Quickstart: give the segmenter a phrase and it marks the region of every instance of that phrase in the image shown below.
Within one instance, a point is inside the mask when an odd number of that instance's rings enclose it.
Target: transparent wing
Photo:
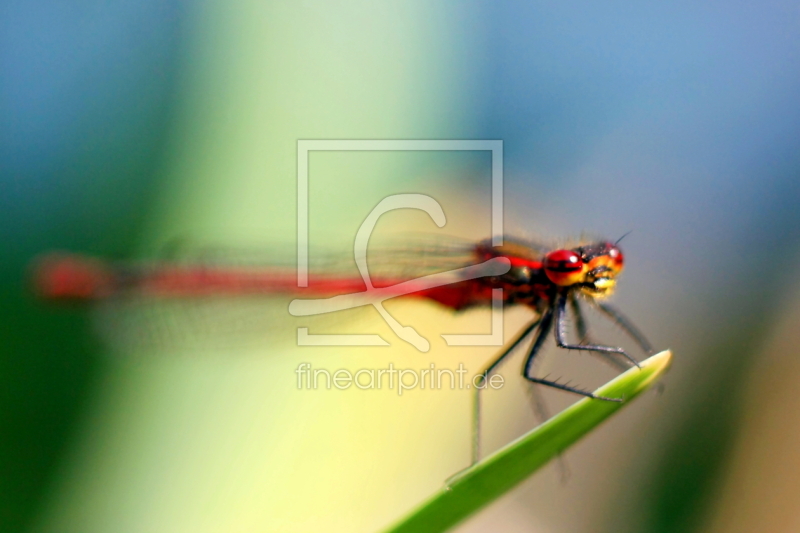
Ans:
[[[151,348],[188,349],[250,346],[293,339],[297,327],[307,324],[308,318],[296,318],[289,315],[287,307],[290,300],[297,297],[315,298],[340,293],[362,292],[365,287],[351,251],[314,253],[310,259],[310,279],[309,290],[295,287],[295,259],[286,247],[259,248],[211,246],[193,247],[171,248],[157,258],[133,263],[115,263],[111,269],[120,272],[157,272],[168,267],[178,273],[205,269],[209,271],[244,272],[268,281],[275,279],[275,291],[261,283],[260,291],[248,294],[246,290],[232,293],[199,290],[196,295],[186,288],[160,293],[156,286],[169,289],[168,285],[150,285],[147,290],[134,284],[129,289],[98,301],[93,315],[97,333],[117,351],[134,351]],[[430,274],[459,268],[475,263],[474,243],[450,238],[413,236],[404,240],[396,240],[387,245],[378,244],[369,248],[367,256],[370,276],[375,286],[386,286]],[[327,316],[321,320],[314,316],[312,321],[333,334],[343,322],[351,323],[373,309],[360,308]]]

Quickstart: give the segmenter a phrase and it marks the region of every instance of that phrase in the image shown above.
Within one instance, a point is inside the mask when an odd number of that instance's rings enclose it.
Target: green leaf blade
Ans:
[[[613,398],[623,398],[625,402],[613,402],[586,398],[579,401],[523,436],[450,479],[449,484],[401,521],[388,529],[386,533],[432,533],[445,531],[511,489],[573,444],[653,384],[669,368],[673,354],[668,350],[652,356],[641,363],[641,368],[632,368],[595,391],[595,395]]]

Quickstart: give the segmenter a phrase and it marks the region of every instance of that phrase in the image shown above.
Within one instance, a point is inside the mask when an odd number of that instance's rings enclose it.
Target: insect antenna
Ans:
[[[619,244],[623,239],[631,233],[632,233],[633,230],[630,230],[621,236],[614,244],[615,246]]]

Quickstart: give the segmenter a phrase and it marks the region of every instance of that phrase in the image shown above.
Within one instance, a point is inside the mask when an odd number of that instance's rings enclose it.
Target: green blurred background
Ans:
[[[487,315],[451,316],[432,305],[392,303],[391,312],[433,340],[427,355],[397,344],[387,349],[297,348],[294,323],[282,316],[281,302],[266,306],[262,339],[236,348],[202,339],[189,348],[137,345],[95,332],[98,313],[80,306],[54,307],[34,299],[26,283],[29,262],[44,250],[73,250],[111,258],[153,257],[173,245],[294,246],[297,139],[500,139],[504,141],[505,226],[511,235],[569,237],[585,231],[614,238],[633,230],[624,242],[628,265],[616,300],[659,347],[672,347],[677,358],[663,395],[648,395],[583,441],[566,457],[573,475],[566,484],[551,467],[459,527],[461,531],[607,531],[611,532],[796,531],[800,523],[800,408],[793,392],[800,374],[800,284],[795,280],[800,253],[800,101],[800,10],[793,2],[644,5],[628,1],[592,6],[572,2],[230,3],[212,2],[10,2],[0,10],[0,138],[1,338],[0,531],[20,531],[373,531],[383,527],[434,491],[469,460],[469,395],[464,391],[414,391],[404,396],[374,391],[297,391],[294,370],[301,361],[329,369],[449,366],[462,362],[474,372],[492,356],[493,348],[446,348],[439,333],[487,332]],[[314,153],[310,159],[310,249],[347,249],[362,218],[385,195],[403,192],[431,193],[446,208],[449,234],[478,240],[489,234],[489,160],[486,154]],[[514,364],[503,371],[510,386],[489,400],[488,447],[497,447],[534,424]],[[393,339],[386,325],[365,312],[348,321],[311,323],[311,331],[371,330]],[[577,357],[556,365],[557,371],[582,383],[612,375]],[[436,229],[422,214],[387,217],[385,232]],[[507,336],[526,318],[516,310],[505,318]],[[137,308],[125,312],[145,322],[158,319]],[[547,395],[554,408],[573,399]]]

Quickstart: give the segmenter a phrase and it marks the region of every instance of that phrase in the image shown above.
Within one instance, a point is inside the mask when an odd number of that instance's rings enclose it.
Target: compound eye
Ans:
[[[609,248],[607,254],[611,261],[611,267],[618,273],[623,269],[624,265],[624,258],[623,254],[619,248],[615,245],[609,245]]]
[[[585,266],[579,254],[570,250],[557,250],[546,254],[544,262],[544,268],[546,276],[555,284],[561,286],[567,286],[582,282],[584,277]]]

